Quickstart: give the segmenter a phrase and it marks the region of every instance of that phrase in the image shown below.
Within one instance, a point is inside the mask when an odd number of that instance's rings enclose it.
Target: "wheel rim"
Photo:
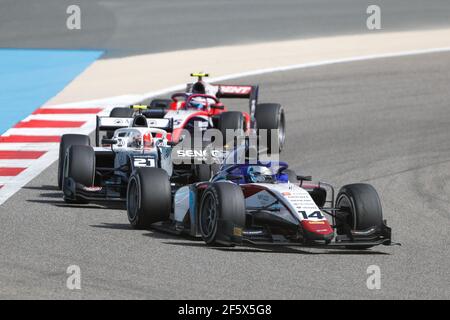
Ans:
[[[211,237],[215,231],[216,226],[217,222],[217,211],[214,198],[212,195],[208,195],[203,204],[201,214],[200,224],[202,235],[206,238]]]
[[[139,195],[137,187],[137,183],[135,179],[131,179],[128,193],[127,210],[129,218],[131,221],[135,220],[137,214],[139,199]]]
[[[342,211],[348,212],[349,214],[346,222],[354,229],[356,228],[356,222],[354,218],[353,208],[353,204],[349,197],[343,194],[337,199],[336,203],[336,207],[342,209],[340,208],[344,209]]]

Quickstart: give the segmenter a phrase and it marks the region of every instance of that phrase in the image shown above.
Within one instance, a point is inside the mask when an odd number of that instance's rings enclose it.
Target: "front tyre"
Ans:
[[[129,180],[127,191],[127,211],[128,219],[132,227],[136,229],[148,229],[154,223],[168,220],[171,209],[171,188],[168,174],[165,170],[158,168],[137,168],[131,176]]]
[[[59,149],[58,172],[58,187],[61,191],[63,183],[63,166],[67,151],[71,146],[75,145],[79,145],[90,146],[90,140],[89,136],[85,135],[75,134],[64,134],[61,138]]]
[[[245,223],[245,201],[243,193],[240,187],[232,183],[224,182],[218,182],[210,185],[205,191],[202,196],[199,211],[199,230],[203,240],[209,245],[221,244],[226,245],[232,245],[239,236]]]
[[[85,200],[77,197],[73,200],[73,196],[67,188],[67,179],[70,178],[73,183],[82,185],[88,187],[94,186],[95,177],[96,159],[94,150],[91,146],[81,145],[73,145],[68,149],[63,166],[63,172],[64,176],[62,189],[64,194],[64,200],[68,203],[73,203],[84,204],[89,202]]]
[[[340,212],[340,219],[338,219],[337,232],[339,234],[346,234],[348,227],[356,231],[362,231],[371,228],[383,228],[383,219],[381,203],[378,194],[373,186],[369,184],[358,183],[343,186],[338,193],[336,200],[336,208],[338,208]],[[355,249],[366,249],[372,246],[360,246]]]

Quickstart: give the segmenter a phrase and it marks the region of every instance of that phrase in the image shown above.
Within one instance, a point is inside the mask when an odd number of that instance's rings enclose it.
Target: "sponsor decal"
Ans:
[[[102,187],[100,186],[94,186],[90,187],[83,187],[83,190],[90,192],[97,192],[102,190]]]
[[[222,93],[234,94],[247,95],[251,92],[252,88],[251,86],[220,86],[220,89]]]
[[[234,227],[233,231],[233,235],[239,237],[243,236],[242,235],[242,228]]]
[[[325,224],[325,222],[323,221],[311,221],[308,223],[313,224]]]
[[[135,157],[133,160],[133,163],[134,167],[155,167],[155,159],[153,158],[143,158],[145,157],[139,158]]]
[[[176,155],[181,158],[191,158],[195,157],[200,158],[217,157],[222,157],[223,155],[222,151],[220,150],[207,150],[183,149],[179,149],[181,150],[176,150]]]
[[[303,228],[308,231],[311,232],[324,235],[333,233],[333,231],[328,222],[329,221],[323,221],[323,223],[319,225],[317,224],[319,223],[313,223],[313,221],[307,220],[302,220],[301,223]]]

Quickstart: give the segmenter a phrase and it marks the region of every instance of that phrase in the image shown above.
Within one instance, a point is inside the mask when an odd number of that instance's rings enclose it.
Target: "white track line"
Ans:
[[[58,148],[60,143],[56,142],[47,142],[45,143],[0,143],[0,151],[7,150],[11,150],[18,151],[16,150],[27,151],[47,151],[51,149]]]
[[[325,66],[334,64],[347,63],[379,59],[419,55],[437,53],[450,52],[450,47],[442,47],[437,48],[418,50],[401,51],[392,53],[356,56],[338,59],[325,60],[314,62],[282,66],[271,68],[259,69],[240,73],[236,73],[224,76],[211,78],[207,81],[214,83],[223,81],[265,74],[302,69]],[[162,95],[179,90],[183,90],[186,86],[186,84],[180,84],[171,87],[156,91],[149,92],[142,95],[139,99],[134,101],[133,104],[143,100]]]
[[[363,61],[378,59],[400,57],[418,55],[436,53],[450,52],[450,47],[437,48],[421,50],[403,51],[383,54],[358,56],[332,60],[324,60],[315,62],[291,65],[247,71],[209,79],[211,83],[271,73],[318,67],[335,64]],[[36,160],[23,172],[15,177],[0,177],[0,184],[6,183],[0,191],[0,205],[48,167],[58,158],[58,147],[52,145],[50,151],[40,158]],[[121,106],[126,106],[131,104],[138,103],[143,100],[162,95],[185,88],[185,83],[169,87],[161,90],[149,92],[142,95],[129,95],[86,101],[50,106],[48,108],[78,108],[106,106],[105,110],[101,113],[106,114],[112,107]],[[79,129],[70,128],[66,129],[25,129],[13,128],[7,131],[4,135],[60,135],[66,133],[77,133],[90,134],[95,128],[95,123],[90,121]],[[79,115],[73,115],[73,120],[80,119]],[[32,115],[27,119],[36,119]]]
[[[24,119],[23,118],[22,122],[26,122],[32,120],[51,120],[56,121],[54,120],[61,121],[87,121],[92,120],[93,115],[94,116],[98,114],[39,114],[35,115],[30,115]]]
[[[17,167],[22,168],[31,166],[37,159],[0,159],[0,167],[8,168],[9,167]]]
[[[129,103],[129,101],[133,101],[141,97],[140,95],[121,95],[123,96],[118,96],[107,98],[92,100],[77,102],[65,103],[56,105],[46,106],[44,108],[53,108],[60,109],[71,108],[69,109],[76,108],[81,108],[79,109],[85,108],[106,107],[113,108],[111,107],[121,106],[125,105]]]

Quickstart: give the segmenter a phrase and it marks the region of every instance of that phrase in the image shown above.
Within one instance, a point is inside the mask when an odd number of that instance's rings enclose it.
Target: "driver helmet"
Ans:
[[[203,81],[198,81],[192,85],[191,92],[193,94],[205,94],[213,96],[216,96],[218,91],[218,87],[215,86],[210,84]]]
[[[197,81],[199,82],[194,83],[192,87],[192,93],[195,94],[206,94],[206,88],[205,84],[201,81]]]
[[[194,98],[189,101],[190,107],[197,109],[202,110],[206,107],[207,102],[205,98],[197,97]]]
[[[247,170],[247,173],[250,181],[254,183],[274,182],[273,181],[273,176],[272,172],[268,167],[262,166],[249,166]]]

